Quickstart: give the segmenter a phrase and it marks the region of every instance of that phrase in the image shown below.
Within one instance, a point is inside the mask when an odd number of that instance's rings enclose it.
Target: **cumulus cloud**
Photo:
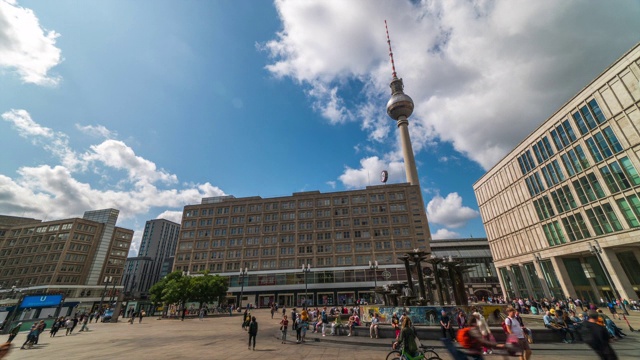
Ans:
[[[6,68],[16,72],[23,82],[44,85],[53,86],[59,84],[60,78],[49,74],[50,70],[62,61],[60,49],[55,46],[59,34],[52,30],[47,31],[41,27],[38,19],[32,10],[18,6],[17,2],[13,0],[0,0],[0,68]]]
[[[477,1],[457,0],[445,1],[329,0],[301,1],[277,0],[275,4],[282,23],[282,30],[271,40],[261,46],[272,58],[266,69],[277,78],[288,78],[302,85],[317,111],[334,124],[356,117],[373,142],[385,141],[390,129],[381,109],[389,98],[390,67],[383,20],[388,20],[398,75],[404,78],[405,90],[414,100],[416,107],[409,126],[415,152],[433,143],[443,141],[451,143],[455,150],[488,170],[523,138],[609,65],[637,42],[640,13],[640,2],[628,1],[612,6],[606,2],[556,1]],[[353,103],[347,103],[339,94],[361,93]],[[374,117],[371,108],[378,112]]]
[[[39,218],[61,218],[77,216],[87,210],[113,207],[119,209],[122,218],[133,218],[137,215],[148,213],[151,208],[181,208],[186,204],[199,203],[201,198],[225,195],[223,191],[210,183],[194,184],[180,188],[175,186],[178,182],[177,176],[157,167],[155,163],[136,155],[134,150],[122,141],[108,140],[96,145],[91,145],[87,151],[79,153],[69,148],[67,135],[43,127],[34,121],[25,110],[13,110],[2,114],[2,118],[13,123],[16,131],[60,158],[60,165],[44,165],[19,168],[15,179],[0,174],[0,206],[6,214]],[[94,188],[90,183],[79,180],[79,176],[86,176],[88,170],[113,177],[119,176],[117,170],[122,170],[128,175],[124,178],[115,180],[119,185],[118,190]],[[26,133],[22,131],[24,126],[30,126],[39,130]],[[59,144],[47,146],[47,139]]]
[[[438,240],[445,239],[453,239],[460,238],[460,235],[457,233],[449,230],[445,228],[443,228],[432,234],[432,239]]]
[[[183,212],[181,211],[174,211],[166,210],[157,216],[156,219],[163,219],[167,220],[172,221],[178,224],[181,224],[181,221]]]
[[[448,194],[445,199],[437,194],[427,205],[427,215],[430,222],[442,225],[451,228],[459,228],[464,226],[470,220],[479,216],[478,212],[468,207],[462,206],[462,198],[456,192]]]
[[[376,156],[360,159],[360,168],[357,169],[346,167],[344,172],[338,179],[348,188],[362,188],[368,185],[380,184],[380,175],[383,170],[387,170],[389,175],[388,182],[393,183],[406,182],[404,167],[404,163],[396,160],[381,159]]]

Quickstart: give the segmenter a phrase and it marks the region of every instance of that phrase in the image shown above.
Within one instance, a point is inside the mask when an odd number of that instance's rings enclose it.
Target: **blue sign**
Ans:
[[[19,308],[35,308],[52,307],[56,307],[60,305],[63,300],[63,295],[57,294],[48,294],[44,295],[25,295]]]

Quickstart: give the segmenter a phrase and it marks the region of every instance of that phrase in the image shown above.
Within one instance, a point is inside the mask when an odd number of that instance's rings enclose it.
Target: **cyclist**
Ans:
[[[415,340],[416,336],[414,329],[413,329],[411,320],[408,316],[404,316],[402,323],[401,331],[399,336],[396,342],[394,343],[393,348],[398,349],[402,345],[404,345],[404,352],[408,355],[415,358],[418,354],[418,347]]]

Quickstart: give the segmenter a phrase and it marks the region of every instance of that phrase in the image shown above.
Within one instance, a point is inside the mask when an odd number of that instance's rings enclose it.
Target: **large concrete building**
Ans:
[[[640,292],[640,176],[637,172],[640,168],[640,43],[629,51],[565,104],[473,185],[504,293],[510,297],[572,296],[596,301],[617,297],[638,299]]]
[[[375,284],[407,280],[404,266],[396,257],[417,248],[428,251],[430,234],[424,206],[419,186],[407,184],[368,186],[362,190],[326,193],[316,191],[295,193],[291,196],[274,198],[251,197],[247,198],[224,197],[203,199],[201,204],[184,207],[181,233],[173,269],[193,273],[207,270],[230,278],[230,290],[233,301],[242,291],[243,301],[264,306],[272,302],[290,306],[301,304],[307,292],[307,304],[332,305],[345,302],[351,304],[360,297],[372,302],[372,290]],[[239,271],[248,268],[248,275],[240,282]],[[369,269],[369,261],[380,264],[378,270]],[[311,271],[305,273],[300,269],[307,264],[311,265]]]
[[[122,287],[117,287],[122,276],[125,262],[134,231],[115,226],[120,211],[113,209],[86,211],[83,217],[49,221],[4,216],[0,217],[0,297],[5,298],[0,302],[7,305],[16,298],[16,291],[23,294],[38,293],[63,293],[67,302],[89,311],[101,298],[106,285],[112,292]]]
[[[122,285],[123,284],[125,293],[128,297],[137,298],[147,298],[149,290],[158,280],[166,274],[166,265],[163,272],[163,266],[169,258],[175,255],[180,225],[165,219],[154,219],[146,222],[139,250],[136,257],[127,258]]]

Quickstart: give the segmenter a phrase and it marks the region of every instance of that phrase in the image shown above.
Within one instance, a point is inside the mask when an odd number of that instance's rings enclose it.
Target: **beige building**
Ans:
[[[640,177],[640,107],[640,43],[612,65],[563,106],[474,184],[474,189],[504,293],[509,297],[571,296],[596,301],[618,297],[636,300],[640,293]]]
[[[17,299],[17,293],[27,294],[36,293],[63,293],[68,304],[89,310],[100,300],[107,285],[106,299],[108,300],[113,290],[121,289],[120,283],[134,231],[115,226],[119,211],[114,209],[86,211],[83,218],[76,218],[48,221],[5,216],[0,216],[0,299],[0,303],[9,304]],[[110,281],[106,285],[104,279],[110,277]]]
[[[242,303],[251,303],[263,306],[273,302],[288,306],[301,305],[306,296],[307,304],[319,305],[353,304],[358,298],[372,302],[372,290],[375,285],[406,280],[404,265],[397,257],[416,248],[429,251],[430,232],[419,185],[405,184],[374,185],[362,190],[326,193],[316,191],[295,193],[291,196],[272,198],[250,197],[246,198],[222,197],[203,199],[202,204],[185,206],[183,213],[180,236],[173,269],[193,273],[206,270],[230,278],[230,302],[236,302],[242,292]],[[369,261],[378,263],[379,269],[370,269]],[[241,278],[238,272],[246,268],[249,274]],[[302,272],[302,265],[311,265],[311,271]]]

